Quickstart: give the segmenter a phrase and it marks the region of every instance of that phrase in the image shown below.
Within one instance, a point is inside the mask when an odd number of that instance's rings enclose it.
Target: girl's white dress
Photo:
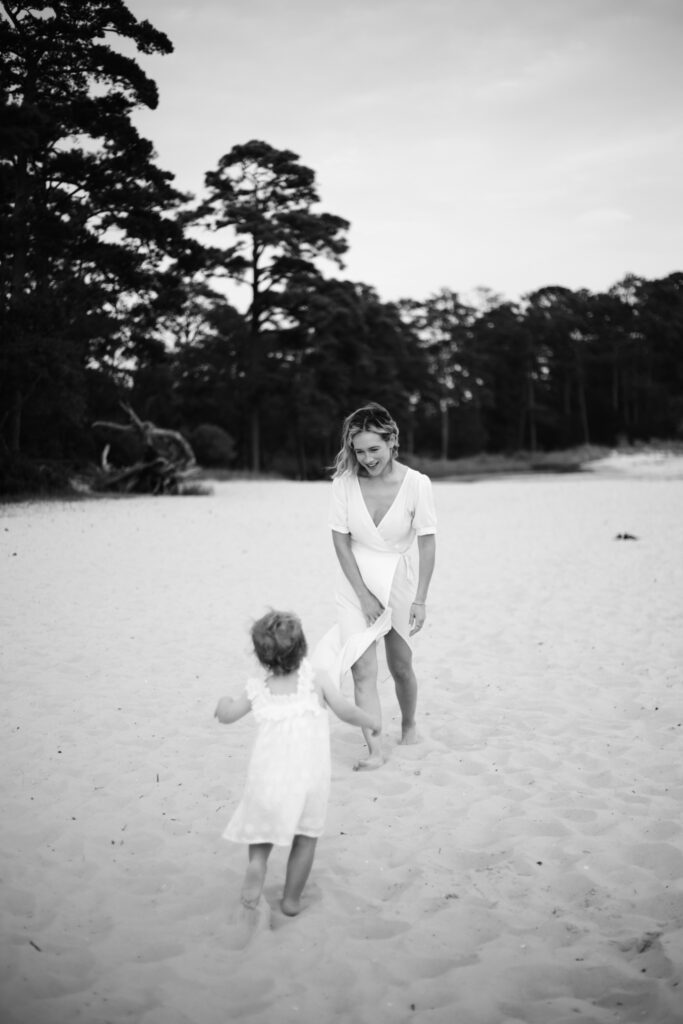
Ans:
[[[393,627],[410,646],[409,627],[410,607],[416,593],[417,577],[414,555],[414,543],[417,537],[436,533],[437,522],[431,480],[425,475],[409,467],[392,504],[379,524],[375,524],[366,505],[357,475],[351,472],[333,480],[329,524],[333,531],[350,534],[352,551],[364,582],[386,609],[369,628],[362,613],[358,597],[338,565],[336,585],[337,625],[321,639],[313,656],[314,663],[329,672],[339,683],[365,650]]]
[[[257,733],[249,764],[243,797],[222,835],[226,839],[246,844],[267,843],[289,847],[296,833],[316,838],[323,833],[329,793],[331,772],[328,710],[322,705],[313,685],[314,671],[308,659],[304,659],[299,669],[297,688],[294,694],[280,695],[271,693],[264,678],[250,678],[245,688],[257,725]]]

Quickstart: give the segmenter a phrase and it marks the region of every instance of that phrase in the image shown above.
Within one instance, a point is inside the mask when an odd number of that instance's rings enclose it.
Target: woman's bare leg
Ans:
[[[299,834],[294,836],[287,864],[285,884],[281,907],[283,913],[289,916],[296,916],[300,910],[300,900],[314,860],[317,839]]]
[[[378,719],[381,717],[381,707],[377,687],[377,679],[378,669],[376,649],[374,644],[352,665],[352,672],[354,683],[355,704]],[[363,735],[368,747],[368,757],[359,761],[354,767],[355,770],[368,770],[379,768],[384,762],[380,736],[373,736],[369,730],[362,729]]]
[[[417,742],[415,718],[417,699],[417,681],[412,664],[412,652],[408,644],[393,628],[385,637],[385,643],[388,667],[394,680],[396,694],[402,717],[402,731],[401,744],[413,744]]]
[[[246,871],[241,893],[241,902],[248,909],[253,909],[258,905],[264,886],[268,859],[272,849],[272,844],[249,844],[249,863]]]

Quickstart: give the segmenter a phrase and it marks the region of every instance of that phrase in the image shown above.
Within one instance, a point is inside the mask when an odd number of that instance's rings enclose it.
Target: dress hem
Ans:
[[[226,841],[244,845],[255,845],[268,844],[281,847],[289,847],[297,835],[318,839],[325,833],[321,832],[316,832],[300,830],[293,833],[290,839],[256,838],[235,838],[223,834],[221,838]]]

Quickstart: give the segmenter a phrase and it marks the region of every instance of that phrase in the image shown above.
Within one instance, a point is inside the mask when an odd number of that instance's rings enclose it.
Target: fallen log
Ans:
[[[187,440],[178,432],[157,427],[153,422],[141,420],[130,406],[121,403],[131,422],[125,424],[107,421],[94,421],[93,427],[99,439],[106,442],[101,452],[100,465],[89,482],[91,489],[98,491],[112,491],[125,493],[180,494],[186,490],[188,479],[197,475],[199,471],[193,451]]]

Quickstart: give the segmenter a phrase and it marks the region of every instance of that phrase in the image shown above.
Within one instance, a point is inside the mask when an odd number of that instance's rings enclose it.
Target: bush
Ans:
[[[214,424],[200,424],[190,433],[189,440],[197,460],[200,465],[208,467],[229,467],[235,460],[235,444],[233,438],[222,428]]]
[[[403,460],[412,467],[424,473],[434,480],[516,473],[543,472],[571,472],[580,471],[587,463],[603,457],[609,453],[609,449],[599,446],[581,446],[571,449],[548,452],[520,451],[508,454],[502,453],[483,453],[458,459],[444,460],[414,456],[408,456]]]
[[[67,492],[71,489],[70,478],[74,468],[69,463],[59,460],[31,459],[18,455],[0,459],[0,495],[13,496],[48,494]]]

